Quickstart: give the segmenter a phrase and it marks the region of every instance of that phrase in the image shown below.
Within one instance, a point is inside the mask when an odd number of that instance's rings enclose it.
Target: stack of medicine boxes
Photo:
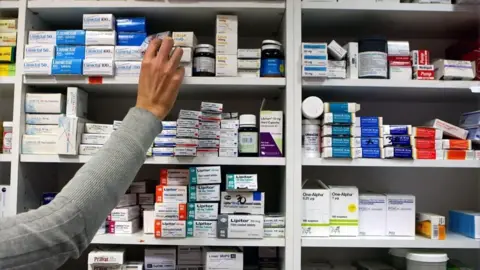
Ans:
[[[140,208],[137,204],[138,202],[137,197],[137,193],[143,193],[147,190],[142,189],[142,185],[145,185],[145,189],[147,184],[143,182],[139,182],[129,188],[130,192],[121,196],[119,202],[116,207],[110,214],[107,218],[106,227],[107,233],[112,234],[130,234],[134,233],[139,230],[140,226],[141,226],[140,221]]]
[[[189,180],[189,169],[168,169],[166,170],[162,170],[160,176],[160,184],[156,187],[154,213],[154,234],[156,238],[182,238],[186,237],[187,202],[187,187]]]
[[[193,64],[192,60],[193,56],[193,49],[197,44],[197,40],[194,32],[173,32],[172,37],[174,42],[174,46],[182,47],[183,53],[180,63],[182,67],[183,66],[185,70],[185,77],[192,77],[193,68]]]
[[[360,105],[355,103],[325,103],[325,112],[323,117],[322,130],[322,158],[382,158],[383,154],[382,148],[383,146],[383,140],[381,139],[383,118],[375,116],[373,117],[356,117],[356,112],[360,111]]]
[[[238,49],[238,77],[255,78],[260,77],[260,67],[261,49]]]
[[[189,170],[189,194],[187,230],[187,237],[208,238],[217,238],[217,226],[218,212],[220,197],[221,171],[221,166],[213,166],[211,167],[191,167]]]
[[[438,129],[427,127],[413,127],[411,131],[411,135],[385,135],[384,138],[385,144],[395,146],[385,150],[385,158],[403,158],[426,159],[443,159],[442,140],[443,132]],[[409,133],[409,126],[404,126],[404,130],[397,128],[397,132]],[[390,126],[386,126],[384,132],[394,132],[394,127]]]
[[[163,128],[161,133],[157,135],[154,141],[154,146],[152,150],[154,156],[168,156],[174,156],[174,150],[176,141],[177,127],[177,121],[162,121]]]
[[[197,157],[200,153],[200,156],[218,157],[218,155],[220,144],[220,125],[222,117],[223,108],[223,104],[219,103],[201,102],[201,113],[199,135],[199,143],[197,151]]]
[[[259,239],[264,238],[264,218],[265,208],[264,192],[258,192],[258,183],[256,174],[226,174],[226,191],[221,193],[221,200],[220,215],[218,221],[218,238],[246,238]]]
[[[178,262],[177,269],[183,270],[194,269],[202,269],[202,247],[198,246],[178,246],[177,249],[177,254]]]
[[[237,16],[233,15],[217,15],[216,22],[216,76],[221,77],[235,77],[238,75],[237,68],[237,60],[238,38],[238,20]]]
[[[198,140],[199,136],[199,129],[200,125],[199,123],[201,115],[201,111],[185,110],[180,110],[178,119],[176,123],[177,127],[177,137],[174,143],[175,146],[174,151],[174,156],[196,156],[197,152],[197,148],[199,144]]]
[[[138,17],[134,18],[118,18],[116,22],[116,27],[118,34],[118,46],[115,46],[115,76],[139,76],[141,68],[141,61],[143,58],[141,51],[141,45],[146,36],[146,19],[143,17]]]
[[[28,43],[25,47],[24,62],[24,74],[29,75],[52,75],[52,62],[55,56],[56,31],[30,31],[29,34]]]
[[[85,132],[82,136],[82,143],[79,150],[80,155],[93,155],[100,150],[109,138],[111,134],[114,130],[112,124],[105,124],[89,123],[85,123]]]
[[[220,140],[219,157],[238,157],[238,137],[239,121],[238,117],[239,117],[238,113],[232,112],[234,113],[223,113],[222,115],[220,135]]]
[[[334,59],[328,60],[328,68],[327,77],[333,79],[346,79],[346,63],[345,58],[347,55],[347,50],[341,46],[333,39],[328,46],[329,55]]]
[[[115,18],[112,14],[83,14],[83,29],[86,30],[85,45],[85,59],[83,65],[83,74],[91,76],[114,76],[114,57],[116,41]]]
[[[317,78],[327,78],[328,72],[328,60],[327,43],[302,43],[302,77]]]
[[[285,216],[277,215],[265,215],[264,218],[264,237],[267,238],[285,238]]]
[[[15,72],[15,59],[16,51],[17,19],[0,19],[0,76],[14,76]]]
[[[410,135],[412,135],[412,125],[384,125],[383,127],[384,151],[384,158],[403,158],[412,159],[414,155],[413,152]]]

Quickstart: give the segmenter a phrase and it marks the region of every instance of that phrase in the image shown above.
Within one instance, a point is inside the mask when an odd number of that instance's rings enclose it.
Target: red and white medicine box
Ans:
[[[428,50],[414,50],[411,52],[411,56],[412,64],[415,65],[430,65],[430,54]]]

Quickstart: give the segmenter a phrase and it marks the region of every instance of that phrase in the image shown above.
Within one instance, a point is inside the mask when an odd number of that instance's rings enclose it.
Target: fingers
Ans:
[[[179,47],[175,47],[174,51],[170,58],[169,63],[168,69],[173,72],[174,71],[178,68],[183,54],[183,49]]]
[[[160,51],[158,52],[156,57],[159,62],[160,60],[160,63],[164,63],[168,62],[170,52],[171,52],[173,45],[173,39],[170,37],[165,37],[162,42],[160,49]]]
[[[167,97],[167,98],[171,98],[176,99],[176,98],[178,94],[178,90],[183,80],[185,72],[184,67],[178,67],[171,77],[170,83],[166,89],[165,93]]]
[[[153,39],[149,44],[145,53],[144,58],[145,59],[149,60],[155,58],[157,53],[159,49],[162,44],[162,40],[158,39]]]

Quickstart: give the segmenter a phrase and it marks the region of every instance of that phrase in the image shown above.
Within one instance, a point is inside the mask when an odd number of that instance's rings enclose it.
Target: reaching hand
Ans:
[[[179,66],[183,51],[178,46],[170,56],[173,45],[173,41],[169,36],[162,40],[156,39],[151,41],[145,53],[142,63],[139,81],[137,100],[136,107],[142,108],[149,111],[161,120],[163,120],[173,107],[177,97],[179,88],[184,77],[184,68]]]

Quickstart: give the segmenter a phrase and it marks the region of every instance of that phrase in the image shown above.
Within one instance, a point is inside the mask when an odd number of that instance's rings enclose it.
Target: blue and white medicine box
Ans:
[[[132,18],[121,18],[117,19],[116,24],[117,24],[116,29],[119,32],[146,32],[146,21],[145,17],[136,17]]]
[[[471,238],[478,239],[480,238],[480,213],[468,211],[450,210],[449,213],[449,222],[448,227],[451,232],[458,233]]]
[[[142,33],[120,32],[118,35],[117,39],[118,45],[125,46],[140,46],[146,38],[147,37],[146,33]]]
[[[54,59],[52,65],[52,75],[82,75],[83,59],[66,59],[64,60]]]
[[[70,59],[84,59],[85,57],[85,46],[72,46],[64,45],[62,46],[57,46],[56,49],[56,54],[55,59],[61,60]]]
[[[86,32],[83,30],[57,30],[56,33],[56,45],[85,45],[86,36]]]

